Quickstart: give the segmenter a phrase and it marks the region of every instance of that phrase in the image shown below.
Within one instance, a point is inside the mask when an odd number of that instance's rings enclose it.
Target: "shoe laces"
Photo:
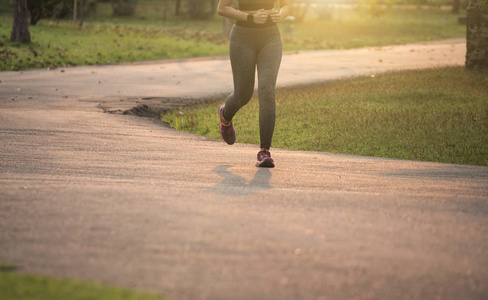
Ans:
[[[258,156],[260,159],[261,160],[265,158],[270,158],[271,156],[269,150],[268,150],[264,148],[262,149],[260,149],[262,150],[258,152]]]
[[[221,122],[221,130],[227,133],[231,133],[232,131],[232,122],[228,124],[227,125]]]

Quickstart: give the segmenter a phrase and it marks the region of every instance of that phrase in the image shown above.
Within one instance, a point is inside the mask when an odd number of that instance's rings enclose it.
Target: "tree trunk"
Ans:
[[[180,14],[181,0],[176,0],[175,15],[175,16],[179,16]]]
[[[167,21],[168,15],[168,2],[169,2],[168,0],[164,0],[163,18],[163,21]]]
[[[211,15],[212,15],[216,12],[218,4],[219,1],[217,0],[212,0],[211,5]]]
[[[465,65],[467,69],[478,70],[488,70],[488,5],[482,5],[483,0],[469,0],[467,11],[467,31],[466,35],[467,41],[467,48]]]
[[[74,0],[73,17],[73,26],[76,27],[77,19],[78,12],[78,8],[77,6],[78,0]]]
[[[453,3],[452,11],[450,11],[454,14],[458,14],[460,12],[461,0],[454,0]]]
[[[43,12],[44,8],[43,4],[39,1],[31,0],[27,0],[27,6],[29,11],[30,19],[30,26],[35,26],[39,20],[43,17]]]
[[[189,18],[193,20],[198,19],[203,19],[205,14],[205,0],[188,0],[188,12]]]
[[[80,18],[79,27],[81,28],[83,27],[84,19],[84,1],[82,0],[80,0],[80,10],[79,8],[80,14]]]
[[[13,27],[11,35],[11,41],[16,42],[26,43],[30,43],[31,39],[29,30],[28,15],[28,8],[26,0],[14,0],[13,3],[14,9],[13,16],[14,20],[13,21]]]
[[[203,20],[208,19],[214,15],[216,11],[217,3],[215,0],[189,0],[187,1],[188,7],[188,11],[187,11],[189,19],[194,20]]]

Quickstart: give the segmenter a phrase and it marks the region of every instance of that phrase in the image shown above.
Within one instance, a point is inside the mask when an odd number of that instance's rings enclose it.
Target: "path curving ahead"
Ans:
[[[96,281],[160,293],[172,300],[233,299],[488,299],[488,168],[334,154],[272,149],[278,167],[270,170],[253,167],[258,146],[239,144],[228,146],[221,141],[174,131],[153,119],[117,113],[144,104],[158,112],[194,102],[202,97],[221,96],[231,91],[230,67],[225,57],[119,65],[0,73],[0,263],[17,264],[22,272]],[[465,48],[463,39],[440,42],[342,51],[308,52],[284,55],[279,86],[291,86],[361,74],[374,74],[389,70],[463,64]]]

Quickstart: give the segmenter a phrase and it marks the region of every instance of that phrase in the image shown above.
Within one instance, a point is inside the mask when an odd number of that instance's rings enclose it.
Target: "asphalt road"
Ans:
[[[230,91],[232,82],[228,61],[224,58],[152,62],[136,64],[0,73],[0,262],[18,265],[21,272],[95,281],[160,293],[172,300],[233,299],[488,299],[488,168],[324,153],[271,149],[277,165],[275,169],[258,169],[253,166],[258,146],[239,144],[229,146],[221,141],[174,131],[154,119],[121,114],[129,109],[144,104],[157,112],[197,102],[203,97],[220,97]],[[446,65],[461,65],[464,61],[465,45],[461,39],[434,43],[356,50],[311,52],[285,55],[279,81],[280,86],[298,85],[362,74],[371,75],[390,70]]]

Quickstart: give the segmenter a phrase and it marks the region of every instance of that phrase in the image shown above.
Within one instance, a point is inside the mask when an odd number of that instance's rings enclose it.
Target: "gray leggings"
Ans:
[[[226,120],[232,120],[237,111],[247,104],[250,100],[254,92],[255,72],[257,65],[258,77],[259,116],[260,136],[260,147],[266,149],[270,148],[275,125],[276,112],[275,105],[275,91],[277,78],[282,56],[282,48],[280,32],[276,25],[264,28],[248,28],[235,25],[232,30],[230,38],[230,57],[233,74],[234,84],[234,92],[227,99],[223,115]]]

